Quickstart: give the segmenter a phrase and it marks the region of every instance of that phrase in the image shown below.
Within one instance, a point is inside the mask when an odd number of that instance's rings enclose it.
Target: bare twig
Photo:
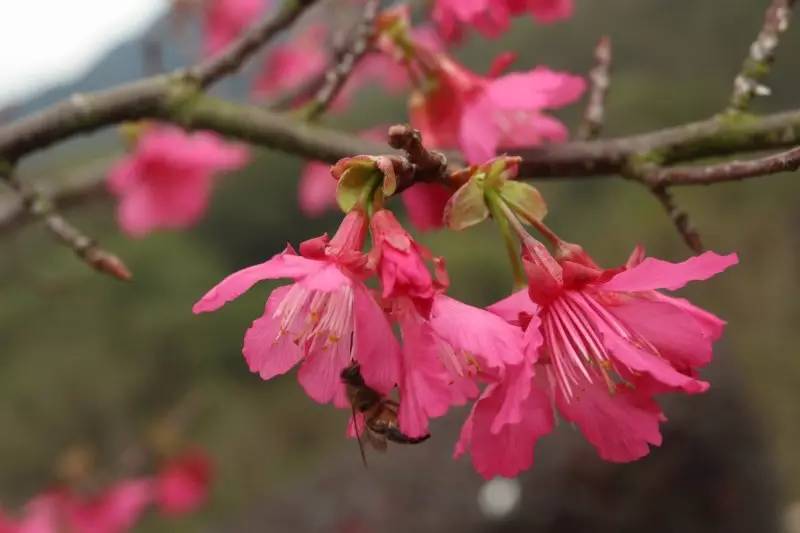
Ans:
[[[2,177],[7,184],[19,194],[24,208],[30,215],[42,220],[49,231],[62,243],[68,247],[89,266],[98,271],[123,281],[129,281],[132,276],[130,271],[120,258],[100,247],[96,242],[70,223],[57,212],[52,202],[46,197],[37,191],[24,187],[14,176],[12,172],[3,172]]]
[[[646,176],[645,180],[656,185],[706,185],[723,182],[770,175],[783,172],[800,170],[800,147],[781,153],[747,161],[735,161],[713,165],[693,167],[676,167],[656,170]]]
[[[779,44],[780,37],[789,27],[794,0],[772,0],[771,4],[767,9],[763,26],[758,36],[751,46],[748,56],[743,63],[742,68],[735,80],[733,92],[729,106],[730,111],[745,111],[755,96],[768,95],[770,91],[762,83],[769,73]]]
[[[581,140],[589,140],[597,137],[602,129],[605,116],[605,104],[610,85],[610,75],[612,60],[612,48],[611,41],[608,36],[604,36],[599,41],[595,49],[595,65],[589,73],[589,78],[591,83],[588,100],[583,119],[576,137]]]
[[[367,0],[364,6],[361,19],[354,30],[349,44],[333,66],[326,74],[324,83],[318,92],[306,115],[309,120],[315,120],[328,108],[344,86],[357,64],[369,50],[374,33],[374,27],[380,4],[380,0]]]
[[[699,254],[705,250],[699,234],[691,222],[688,213],[678,207],[670,191],[664,186],[656,186],[651,189],[654,195],[659,201],[672,221],[684,241],[690,249]]]
[[[200,86],[206,87],[226,76],[234,73],[257,51],[275,35],[293,24],[306,9],[315,4],[317,0],[286,0],[277,15],[273,18],[264,20],[254,25],[245,32],[242,37],[234,41],[219,54],[212,57],[189,70],[190,76],[198,82]]]

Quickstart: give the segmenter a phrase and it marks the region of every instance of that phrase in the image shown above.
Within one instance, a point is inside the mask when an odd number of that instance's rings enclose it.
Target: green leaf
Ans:
[[[445,206],[443,219],[446,226],[454,230],[461,230],[480,223],[490,215],[484,196],[484,188],[483,183],[485,175],[481,173],[475,175],[465,184],[456,191]]]
[[[336,193],[337,203],[343,212],[347,213],[353,209],[369,192],[374,187],[375,181],[380,177],[374,162],[356,161],[339,176]]]
[[[533,186],[527,183],[513,180],[507,180],[501,187],[499,192],[500,196],[517,214],[521,215],[524,220],[543,220],[547,214],[547,204],[538,190]]]

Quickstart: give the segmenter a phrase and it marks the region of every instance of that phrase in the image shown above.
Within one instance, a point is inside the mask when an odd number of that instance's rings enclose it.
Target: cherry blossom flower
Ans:
[[[149,504],[152,502],[153,493],[152,480],[145,478],[122,481],[112,486],[97,496],[86,499],[81,498],[73,493],[67,493],[63,496],[66,520],[76,532],[95,533],[121,533],[131,529]]]
[[[491,313],[459,302],[442,294],[447,282],[443,263],[436,259],[436,279],[431,275],[426,265],[431,255],[405,231],[390,211],[380,210],[373,215],[371,223],[373,246],[371,261],[375,261],[382,288],[382,295],[399,327],[403,343],[401,377],[398,384],[400,400],[399,422],[402,432],[414,438],[428,433],[428,419],[444,415],[452,405],[461,405],[478,394],[475,379],[498,374],[508,364],[520,364],[522,360],[520,332]]]
[[[449,148],[459,147],[471,163],[482,162],[494,156],[498,147],[513,147],[539,144],[545,141],[562,142],[568,137],[567,129],[560,121],[545,114],[545,110],[563,107],[577,100],[584,92],[586,85],[581,77],[540,67],[524,72],[513,73],[493,78],[478,76],[442,53],[435,54],[419,49],[418,54],[433,82],[413,93],[410,102],[411,124],[420,130],[428,143],[436,147]]]
[[[272,4],[272,0],[209,0],[206,13],[204,32],[204,49],[206,54],[210,55],[218,52],[233,40],[239,36],[241,32],[261,16]]]
[[[249,156],[246,147],[224,143],[219,136],[210,132],[187,133],[177,128],[161,125],[148,126],[140,136],[133,152],[116,163],[109,173],[109,188],[120,200],[117,214],[119,223],[123,230],[132,236],[141,237],[154,230],[164,228],[184,228],[196,223],[203,214],[208,205],[214,173],[235,170],[246,164]]]
[[[685,301],[664,295],[657,289],[676,290],[691,281],[707,279],[739,262],[735,254],[722,256],[709,252],[677,264],[650,258],[644,259],[638,249],[625,267],[613,270],[601,270],[579,246],[560,242],[555,260],[543,245],[528,237],[523,256],[530,287],[488,308],[525,331],[525,356],[534,369],[522,378],[532,383],[531,392],[516,382],[489,388],[475,406],[462,434],[457,453],[470,449],[476,469],[485,476],[513,475],[530,466],[533,457],[529,449],[550,424],[544,413],[553,407],[578,427],[604,460],[616,462],[632,461],[649,454],[649,446],[662,444],[659,425],[665,418],[653,396],[664,392],[703,393],[710,385],[697,378],[697,370],[712,360],[712,343],[722,334],[723,321]],[[492,455],[500,446],[514,451],[494,461]],[[511,406],[504,414],[503,406]]]
[[[539,23],[550,23],[569,18],[574,11],[573,0],[436,0],[432,15],[440,33],[447,41],[455,41],[461,39],[464,25],[474,27],[485,36],[492,38],[496,37],[508,30],[510,17],[530,13]]]
[[[340,373],[353,359],[361,365],[362,375],[369,386],[383,393],[389,392],[398,380],[399,348],[383,311],[362,281],[369,275],[366,255],[361,252],[367,225],[365,214],[354,209],[345,218],[336,234],[331,240],[324,236],[301,243],[299,255],[289,248],[264,263],[246,268],[227,277],[198,301],[192,309],[196,313],[213,311],[244,293],[260,280],[290,278],[295,282],[273,291],[267,301],[264,315],[255,321],[245,335],[243,353],[251,371],[256,372],[265,380],[284,373],[299,363],[298,380],[310,398],[321,403],[334,402],[338,407],[347,405]]]
[[[169,515],[181,515],[192,512],[204,504],[207,499],[212,476],[212,466],[209,457],[203,452],[195,450],[183,454],[169,461],[159,472],[155,480],[155,500],[162,512]]]

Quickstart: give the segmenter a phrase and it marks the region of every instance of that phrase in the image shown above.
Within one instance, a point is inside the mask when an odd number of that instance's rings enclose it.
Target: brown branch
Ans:
[[[98,243],[73,225],[57,212],[52,202],[46,196],[35,190],[24,187],[14,176],[12,172],[7,172],[2,175],[3,180],[19,195],[24,210],[31,216],[43,221],[45,226],[56,239],[69,248],[83,261],[93,269],[123,281],[129,281],[132,276],[130,271],[120,258],[100,247]]]
[[[325,82],[319,90],[306,115],[307,120],[314,120],[324,113],[340,92],[358,63],[368,53],[374,34],[374,25],[379,10],[380,0],[367,0],[364,6],[361,19],[354,30],[349,44],[333,66],[325,75]]]
[[[576,137],[581,140],[588,140],[596,138],[601,132],[605,116],[605,104],[610,86],[610,75],[612,60],[612,50],[611,41],[608,36],[604,36],[599,41],[595,49],[595,65],[589,73],[589,78],[591,83],[588,100],[583,119]]]
[[[679,233],[688,247],[696,253],[702,253],[704,249],[700,235],[691,222],[688,213],[678,207],[670,191],[664,186],[654,186],[651,190],[663,207]]]
[[[761,84],[769,73],[774,60],[781,35],[788,29],[790,22],[794,0],[773,0],[767,10],[763,26],[758,36],[751,46],[748,55],[743,64],[740,72],[735,79],[733,92],[729,106],[730,111],[745,111],[754,97],[769,94],[769,88]]]
[[[672,185],[704,185],[770,175],[783,172],[800,170],[800,147],[791,150],[768,156],[747,161],[735,161],[713,165],[692,167],[677,167],[655,170],[645,176],[644,180],[657,186]]]

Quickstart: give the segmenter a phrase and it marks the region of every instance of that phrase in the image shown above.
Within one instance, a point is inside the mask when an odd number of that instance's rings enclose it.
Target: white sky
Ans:
[[[0,0],[0,108],[17,100],[26,98],[83,74],[93,63],[116,45],[139,33],[167,9],[168,0]]]

